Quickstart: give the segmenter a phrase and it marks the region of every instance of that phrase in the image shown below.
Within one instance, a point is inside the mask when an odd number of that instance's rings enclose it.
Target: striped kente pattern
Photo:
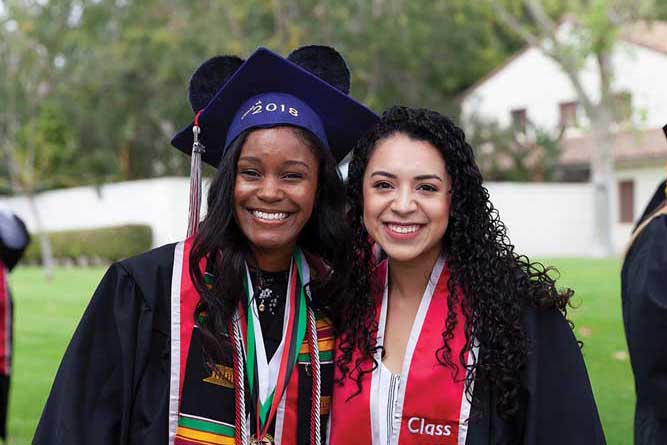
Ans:
[[[234,425],[200,417],[180,413],[174,445],[235,445],[235,430]],[[334,344],[333,329],[331,324],[326,318],[318,318],[316,323],[318,338],[318,344],[321,363],[332,363]],[[300,349],[297,362],[301,364],[310,362],[308,342],[305,338]],[[324,397],[322,403],[327,406],[323,413],[328,412],[329,397]]]
[[[176,435],[175,445],[206,444],[231,445],[235,445],[234,430],[234,426],[229,424],[199,417],[185,415],[181,413],[179,417],[178,425]]]
[[[319,354],[321,363],[331,363],[333,360],[333,355],[335,340],[333,333],[333,328],[330,322],[324,318],[318,318],[316,323],[318,339]],[[299,364],[310,363],[308,340],[304,340],[300,349],[298,359]]]

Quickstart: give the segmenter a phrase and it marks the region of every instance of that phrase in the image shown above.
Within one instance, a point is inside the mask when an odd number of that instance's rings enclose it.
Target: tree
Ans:
[[[487,0],[497,13],[500,20],[528,44],[536,48],[557,63],[572,84],[582,108],[590,122],[590,130],[595,146],[591,161],[591,180],[594,196],[594,218],[595,224],[593,254],[601,257],[613,254],[611,204],[611,194],[614,183],[613,130],[616,102],[613,86],[614,70],[611,57],[619,35],[624,26],[643,18],[654,9],[653,0],[570,0],[564,4],[548,0],[510,0],[503,3]],[[593,65],[596,74],[598,87],[593,91],[585,89],[582,82],[582,73]],[[549,13],[564,7],[568,9],[567,31],[550,17]]]
[[[512,125],[503,128],[495,122],[486,122],[478,119],[474,119],[469,123],[470,131],[468,138],[475,151],[476,159],[484,175],[485,180],[498,181],[514,181],[518,182],[531,181],[545,182],[559,180],[558,161],[560,153],[560,143],[566,127],[561,126],[553,131],[538,127],[531,121],[527,120],[525,130],[520,132]]]
[[[52,258],[50,242],[42,224],[42,219],[35,202],[35,197],[39,181],[48,176],[46,172],[39,169],[54,150],[51,144],[42,145],[44,132],[49,130],[53,123],[43,111],[45,102],[51,89],[50,74],[47,49],[29,36],[32,22],[28,19],[19,21],[0,16],[0,65],[4,74],[3,86],[0,90],[0,101],[5,104],[4,112],[0,114],[0,143],[7,166],[9,189],[14,193],[20,193],[26,196],[36,225],[47,278],[52,278]],[[12,8],[13,3],[6,6]]]

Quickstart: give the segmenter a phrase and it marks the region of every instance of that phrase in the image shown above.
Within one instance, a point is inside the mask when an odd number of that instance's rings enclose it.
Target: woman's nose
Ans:
[[[281,187],[278,179],[268,176],[262,180],[257,193],[258,198],[266,202],[273,202],[281,200],[283,196],[283,191]]]
[[[411,213],[418,209],[411,189],[403,188],[399,190],[397,195],[393,201],[392,200],[391,210],[398,214],[402,215]]]

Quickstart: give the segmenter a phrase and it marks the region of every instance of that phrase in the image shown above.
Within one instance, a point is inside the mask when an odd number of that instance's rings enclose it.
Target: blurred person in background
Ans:
[[[395,106],[384,113],[380,122],[355,146],[348,177],[349,223],[352,229],[355,264],[352,283],[341,304],[348,316],[339,334],[336,352],[336,382],[333,399],[331,445],[602,445],[605,440],[580,347],[565,316],[573,290],[558,290],[549,269],[516,253],[492,204],[464,132],[436,111]],[[381,247],[387,259],[376,264],[369,237]]]
[[[331,47],[307,46],[293,51],[286,59],[260,47],[247,61],[231,56],[216,57],[199,66],[190,80],[189,98],[196,119],[174,137],[171,144],[193,157],[188,238],[112,265],[96,291],[65,354],[35,435],[34,444],[143,444],[264,444],[317,445],[326,432],[333,379],[332,348],[336,305],[349,269],[344,189],[337,166],[364,131],[378,120],[377,115],[349,96],[350,74],[344,59]],[[218,168],[209,188],[206,215],[200,224],[201,160]]]
[[[635,445],[667,445],[667,229],[667,178],[659,184],[633,231],[626,252],[621,272],[621,290],[624,326],[635,383],[636,397],[634,433]],[[667,125],[663,129],[667,136]]]
[[[13,303],[8,281],[8,276],[20,260],[30,241],[30,237],[23,221],[6,207],[0,205],[0,437],[5,441],[7,437],[7,421],[11,367],[13,339]]]

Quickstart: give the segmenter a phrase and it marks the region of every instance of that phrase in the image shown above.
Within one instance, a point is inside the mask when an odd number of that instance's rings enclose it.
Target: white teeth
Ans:
[[[414,225],[406,226],[402,225],[388,224],[389,227],[391,231],[398,233],[402,233],[402,234],[415,232],[419,229],[419,225]]]
[[[287,218],[288,214],[283,212],[270,213],[256,210],[253,210],[252,213],[254,216],[260,219],[269,221],[282,220]]]

